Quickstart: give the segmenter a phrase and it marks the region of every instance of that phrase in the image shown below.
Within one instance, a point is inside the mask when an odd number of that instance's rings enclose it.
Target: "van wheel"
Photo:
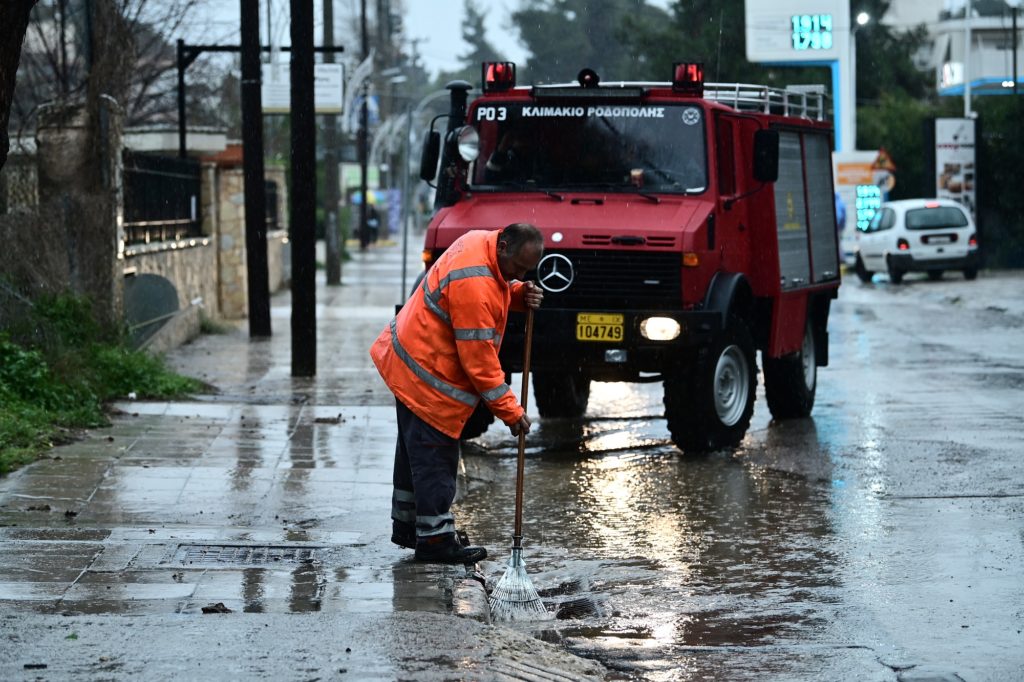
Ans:
[[[927,273],[928,279],[931,281],[939,281],[943,278],[944,270],[928,270]]]
[[[775,419],[801,418],[809,416],[815,400],[817,368],[813,327],[808,319],[801,348],[798,352],[779,358],[763,357],[763,362],[766,398],[770,412]]]
[[[892,260],[890,258],[887,263],[888,267],[888,273],[890,280],[893,284],[900,284],[903,279],[904,272],[893,264]]]
[[[543,418],[579,418],[585,414],[589,399],[591,380],[580,370],[563,372],[541,371],[532,370],[533,389],[538,411]]]
[[[874,273],[866,268],[860,255],[858,253],[855,264],[855,272],[860,281],[864,283],[870,283]]]
[[[477,405],[474,411],[464,426],[460,438],[462,440],[466,440],[478,437],[488,430],[495,417],[482,399]]]
[[[738,317],[731,317],[727,328],[711,345],[699,351],[695,360],[689,367],[667,374],[664,383],[664,401],[668,428],[676,445],[686,453],[704,452],[738,445],[748,429],[753,412],[757,381],[757,373],[754,344],[746,324]]]
[[[966,280],[975,280],[978,275],[978,270],[975,266],[970,268],[966,268],[963,272],[964,276]]]

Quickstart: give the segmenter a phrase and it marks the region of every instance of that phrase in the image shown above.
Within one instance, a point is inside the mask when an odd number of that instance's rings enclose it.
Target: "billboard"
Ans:
[[[967,118],[937,118],[935,122],[935,149],[936,197],[956,200],[967,208],[976,219],[976,192],[975,120]]]
[[[760,0],[745,0],[746,35],[746,56],[750,62],[818,62],[839,60],[848,48],[850,28],[849,0],[775,0],[771,3]]]

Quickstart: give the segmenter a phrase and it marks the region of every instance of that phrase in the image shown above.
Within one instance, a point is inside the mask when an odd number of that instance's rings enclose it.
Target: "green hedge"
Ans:
[[[107,425],[104,403],[133,393],[139,398],[166,398],[179,397],[202,389],[201,382],[175,374],[166,368],[161,358],[127,348],[122,330],[104,330],[93,320],[88,301],[67,295],[47,298],[32,303],[28,315],[18,316],[18,322],[0,331],[0,475],[36,458],[55,444],[69,440],[76,429]]]

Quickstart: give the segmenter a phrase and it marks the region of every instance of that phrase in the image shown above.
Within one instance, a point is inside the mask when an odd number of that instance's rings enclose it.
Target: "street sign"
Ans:
[[[342,64],[323,63],[314,65],[314,96],[315,110],[317,114],[341,114],[344,98],[344,73]],[[264,114],[290,113],[290,69],[287,63],[281,64],[263,64],[262,69],[262,83],[261,96]]]

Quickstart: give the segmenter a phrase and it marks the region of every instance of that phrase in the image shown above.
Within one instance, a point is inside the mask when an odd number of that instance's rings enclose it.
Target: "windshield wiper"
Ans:
[[[531,192],[543,192],[548,196],[558,201],[564,201],[564,195],[549,189],[538,187],[535,181],[515,181],[507,180],[499,182],[474,185],[474,189],[483,189],[495,191],[511,190]]]
[[[656,204],[661,203],[661,198],[653,193],[646,192],[632,184],[624,183],[598,182],[592,182],[590,183],[583,183],[563,184],[561,188],[565,189],[569,188],[587,190],[616,190],[624,193],[630,191],[651,201]]]

